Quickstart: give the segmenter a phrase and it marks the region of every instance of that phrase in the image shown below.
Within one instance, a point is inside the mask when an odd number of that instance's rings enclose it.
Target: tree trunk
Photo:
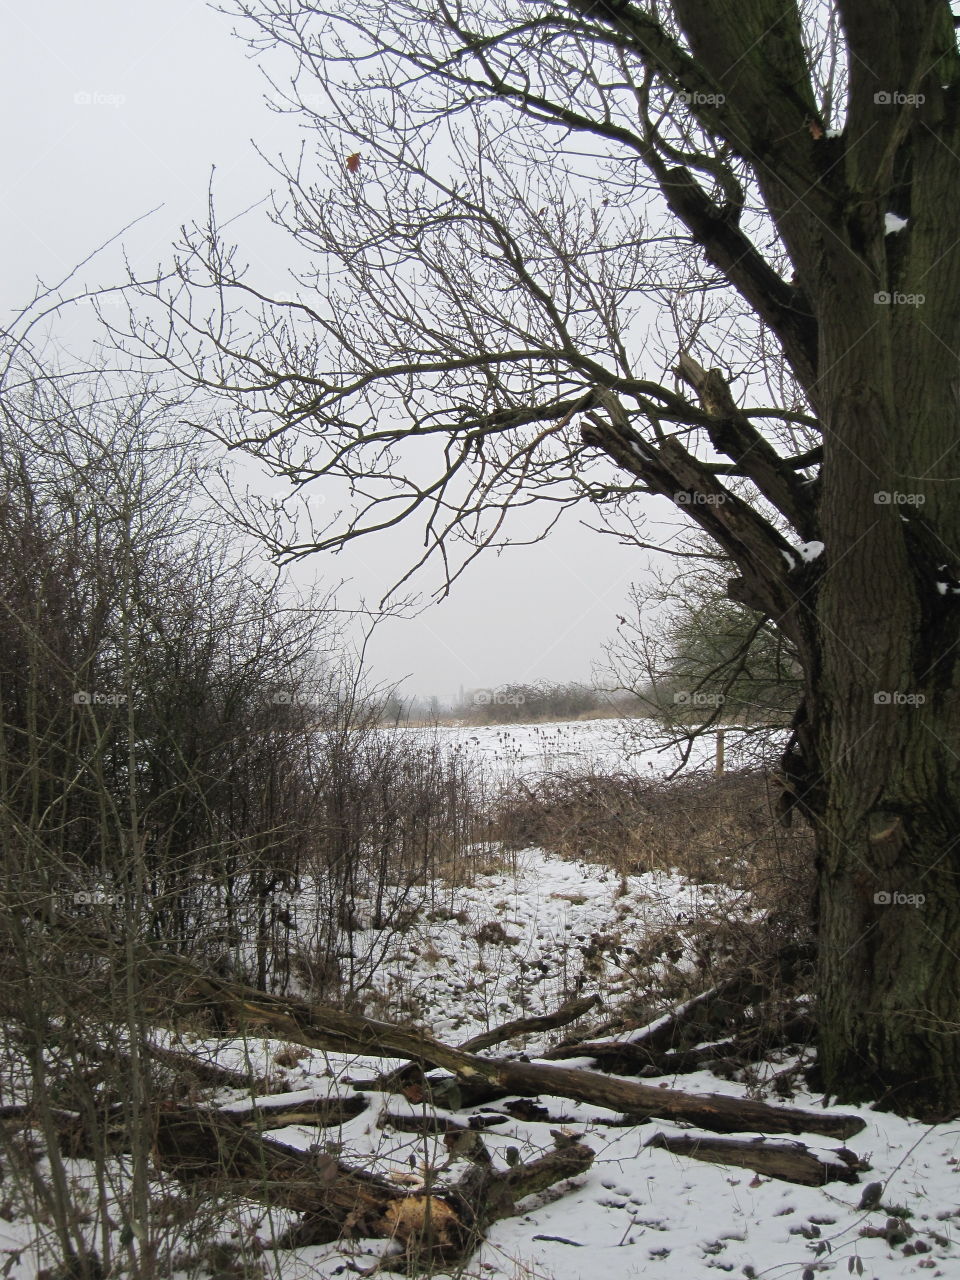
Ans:
[[[824,781],[818,818],[821,1070],[826,1091],[848,1101],[879,1098],[882,1106],[934,1118],[960,1112],[960,881],[960,720],[957,699],[960,595],[954,594],[960,548],[960,515],[951,478],[960,474],[956,365],[960,265],[953,231],[938,210],[957,204],[957,165],[942,162],[940,144],[912,147],[913,184],[923,181],[925,207],[917,207],[902,248],[881,235],[873,256],[831,256],[831,282],[823,281],[821,316],[825,416],[822,523],[827,560],[816,596],[815,654],[808,675],[818,733],[813,747]],[[914,303],[874,302],[876,291],[915,297]]]

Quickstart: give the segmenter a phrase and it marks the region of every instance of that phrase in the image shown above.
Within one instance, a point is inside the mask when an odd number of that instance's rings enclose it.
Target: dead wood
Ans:
[[[291,1102],[260,1100],[255,1105],[247,1107],[225,1107],[220,1109],[221,1114],[228,1115],[250,1128],[260,1130],[276,1129],[292,1125],[300,1125],[322,1127],[334,1127],[342,1125],[359,1115],[366,1109],[369,1100],[362,1094],[358,1093],[339,1097],[311,1099]]]
[[[695,1095],[606,1076],[602,1073],[513,1060],[487,1058],[441,1043],[422,1030],[399,1027],[330,1007],[274,996],[245,985],[206,975],[180,956],[158,954],[143,947],[140,960],[154,981],[175,985],[181,999],[218,1007],[221,1016],[244,1030],[272,1034],[307,1047],[372,1056],[406,1057],[417,1063],[444,1068],[466,1081],[483,1079],[511,1094],[534,1096],[541,1094],[565,1097],[634,1116],[681,1120],[719,1132],[816,1133],[844,1139],[860,1131],[866,1122],[854,1115],[829,1115],[718,1095]]]
[[[585,1042],[570,1046],[560,1046],[545,1053],[543,1058],[553,1060],[586,1057],[592,1058],[600,1070],[627,1075],[684,1074],[701,1069],[705,1064],[722,1060],[731,1066],[761,1060],[773,1049],[796,1043],[809,1043],[816,1027],[810,1015],[798,1014],[782,1022],[774,1040],[755,1026],[733,1038],[699,1047],[674,1050],[659,1050],[648,1040]]]
[[[40,1108],[32,1104],[13,1104],[0,1107],[0,1126],[7,1132],[28,1129],[40,1130],[46,1122],[56,1136],[60,1153],[69,1158],[83,1158],[94,1159],[105,1153],[118,1154],[129,1149],[128,1129],[122,1103],[98,1108],[94,1116],[64,1108],[48,1108],[43,1116]]]
[[[158,1163],[183,1181],[230,1187],[244,1197],[305,1214],[302,1222],[284,1235],[279,1247],[300,1247],[347,1237],[369,1236],[394,1240],[403,1246],[408,1270],[420,1270],[428,1263],[459,1261],[479,1242],[486,1226],[514,1209],[515,1201],[583,1172],[593,1163],[594,1151],[578,1142],[505,1172],[495,1172],[489,1164],[473,1165],[464,1179],[454,1187],[404,1191],[380,1176],[349,1167],[332,1156],[294,1150],[257,1135],[224,1113],[159,1112],[154,1147]]]
[[[809,949],[796,943],[788,943],[759,965],[737,971],[708,989],[681,1002],[643,1027],[629,1026],[622,1017],[610,1020],[586,1034],[575,1036],[543,1055],[547,1058],[577,1057],[600,1036],[612,1033],[629,1032],[631,1044],[644,1046],[651,1054],[691,1047],[701,1041],[726,1036],[742,1025],[748,1008],[769,999],[773,992],[796,982],[812,961]]]
[[[201,1123],[214,1114],[220,1114],[243,1129],[254,1133],[298,1124],[307,1126],[326,1127],[341,1125],[360,1114],[368,1104],[363,1095],[350,1095],[343,1098],[317,1099],[274,1105],[268,1102],[245,1108],[227,1109],[215,1113],[199,1108],[180,1108],[178,1113],[183,1119],[193,1114]],[[56,1134],[62,1154],[72,1158],[95,1158],[103,1152],[114,1154],[130,1151],[129,1110],[123,1103],[115,1103],[108,1106],[98,1106],[91,1112],[59,1108],[49,1109],[46,1115]],[[7,1130],[38,1128],[42,1125],[39,1109],[30,1103],[0,1106],[0,1125]]]
[[[591,1148],[576,1140],[566,1140],[563,1144],[533,1161],[519,1164],[504,1172],[498,1172],[486,1163],[474,1163],[451,1193],[451,1202],[465,1205],[479,1227],[484,1227],[497,1220],[515,1214],[517,1202],[528,1196],[540,1193],[560,1182],[584,1174],[592,1165],[595,1153]]]
[[[461,1044],[459,1049],[467,1051],[478,1051],[504,1042],[518,1036],[565,1026],[580,1018],[602,1002],[598,994],[586,997],[572,999],[566,1002],[552,1014],[533,1016],[513,1020],[471,1038]]]
[[[750,1141],[658,1132],[644,1144],[648,1147],[661,1148],[702,1161],[751,1169],[768,1177],[809,1186],[820,1186],[835,1180],[853,1184],[859,1181],[857,1166],[843,1161],[823,1160],[798,1143],[771,1143],[762,1138]]]
[[[494,1113],[469,1117],[469,1122],[465,1125],[447,1116],[441,1116],[427,1112],[418,1114],[402,1114],[383,1112],[377,1120],[377,1128],[435,1136],[459,1135],[471,1133],[494,1127],[508,1122],[510,1116]]]

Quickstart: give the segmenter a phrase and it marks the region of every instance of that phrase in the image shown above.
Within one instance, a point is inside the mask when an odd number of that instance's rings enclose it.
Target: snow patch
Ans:
[[[892,212],[886,212],[884,221],[885,234],[888,235],[899,232],[906,228],[909,221]]]
[[[819,541],[811,541],[801,545],[799,549],[799,555],[804,562],[809,563],[818,558],[824,552],[824,543]]]

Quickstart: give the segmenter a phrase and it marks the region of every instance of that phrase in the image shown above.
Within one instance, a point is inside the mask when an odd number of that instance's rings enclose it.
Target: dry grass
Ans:
[[[495,834],[509,847],[539,846],[558,855],[600,862],[625,876],[650,871],[675,871],[697,884],[724,884],[735,892],[723,911],[712,911],[649,936],[642,951],[629,957],[640,1005],[656,990],[658,1001],[680,999],[736,970],[766,965],[775,952],[789,943],[809,951],[813,941],[814,846],[812,833],[802,822],[787,830],[778,823],[773,810],[774,794],[768,777],[760,770],[730,773],[720,778],[702,772],[668,782],[625,774],[553,773],[531,783],[517,781],[501,795],[495,817]],[[669,961],[693,946],[700,979],[680,968],[671,989]]]
[[[785,829],[774,818],[770,781],[762,771],[731,772],[719,778],[701,772],[667,782],[624,773],[607,774],[589,771],[549,773],[532,782],[517,780],[505,788],[495,804],[491,835],[509,849],[537,846],[565,857],[576,857],[602,863],[625,875],[673,868],[697,882],[712,883],[773,862],[785,874],[802,876],[801,865],[812,864],[812,838],[807,828]]]

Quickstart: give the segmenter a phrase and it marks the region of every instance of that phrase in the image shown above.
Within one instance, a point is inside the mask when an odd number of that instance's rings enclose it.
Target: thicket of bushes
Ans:
[[[309,879],[326,923],[314,944],[332,956],[358,896],[374,895],[380,915],[388,910],[386,883],[456,859],[472,835],[462,762],[446,764],[431,745],[382,733],[380,704],[348,663],[330,599],[294,600],[220,519],[204,494],[211,472],[199,442],[169,428],[167,410],[147,393],[121,403],[98,399],[95,388],[33,382],[6,409],[0,460],[0,810],[4,908],[37,932],[77,915],[181,951],[196,951],[263,984],[287,982],[287,899]]]
[[[488,795],[480,772],[424,735],[389,731],[390,702],[368,692],[346,654],[330,598],[296,599],[224,522],[207,494],[216,479],[201,443],[150,388],[120,398],[98,386],[34,375],[0,399],[0,1018],[0,1069],[4,1099],[28,1104],[43,1142],[44,1171],[14,1133],[0,1127],[0,1173],[10,1170],[19,1209],[35,1217],[65,1280],[98,1280],[113,1269],[148,1280],[186,1265],[180,1249],[189,1196],[165,1197],[153,1173],[151,1113],[184,1082],[157,1063],[152,1039],[157,1024],[177,1025],[183,1014],[152,990],[136,960],[143,945],[194,957],[208,970],[230,973],[277,992],[298,988],[316,997],[362,1008],[385,949],[442,876],[469,876],[478,848],[534,846],[606,862],[622,872],[679,865],[688,875],[737,882],[778,925],[767,936],[801,936],[809,887],[809,839],[774,829],[759,774],[665,784],[624,776],[553,774]],[[610,710],[610,698],[587,685],[540,683],[484,691],[459,710],[475,719],[566,719]],[[53,1119],[66,1109],[81,1116],[96,1188],[78,1182]],[[222,1210],[212,1206],[191,1228],[206,1247],[223,1225]],[[724,957],[743,951],[747,933],[731,924]],[[124,1131],[122,1167],[109,1135],[118,1125]],[[201,1248],[189,1265],[201,1273],[210,1255]]]

